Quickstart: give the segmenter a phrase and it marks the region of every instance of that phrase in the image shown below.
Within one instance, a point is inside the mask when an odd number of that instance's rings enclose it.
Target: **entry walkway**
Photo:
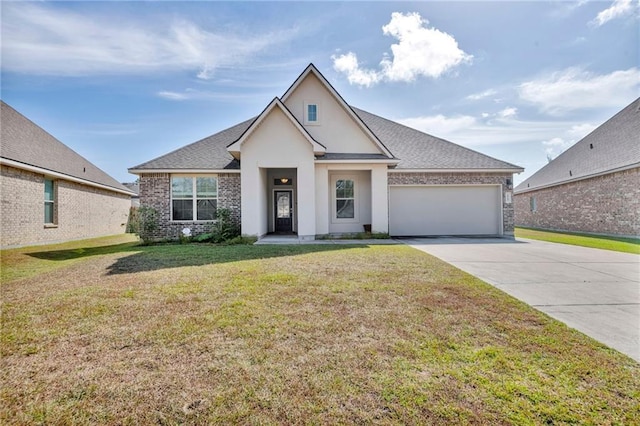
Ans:
[[[475,276],[595,339],[627,355],[640,362],[640,256],[632,254],[524,239],[513,240],[499,239],[448,238],[403,239],[402,242],[435,256]]]

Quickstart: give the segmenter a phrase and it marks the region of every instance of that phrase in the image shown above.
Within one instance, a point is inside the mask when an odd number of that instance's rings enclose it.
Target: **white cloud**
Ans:
[[[493,89],[489,89],[482,92],[477,93],[467,96],[468,101],[469,100],[479,100],[496,95],[497,91]]]
[[[392,58],[385,54],[380,63],[380,69],[376,70],[360,68],[356,53],[351,52],[341,55],[333,55],[334,70],[346,74],[350,83],[368,87],[381,81],[411,82],[421,77],[437,78],[459,65],[466,62],[471,62],[473,57],[460,49],[456,40],[450,35],[435,28],[427,27],[429,21],[424,19],[417,13],[407,13],[393,12],[390,22],[382,27],[383,34],[397,39],[398,43],[391,45]]]
[[[36,75],[59,75],[68,76],[110,74],[141,74],[181,70],[193,71],[202,79],[212,78],[215,70],[221,66],[237,65],[292,37],[292,32],[257,34],[238,34],[210,31],[185,20],[174,20],[170,22],[154,22],[146,17],[139,19],[100,14],[90,15],[48,6],[20,2],[3,4],[2,63],[3,70]]]
[[[171,100],[184,100],[188,99],[188,97],[185,93],[181,93],[169,91],[161,91],[156,94],[160,97]]]
[[[631,0],[614,0],[610,7],[606,9],[599,12],[595,19],[590,24],[597,26],[601,26],[610,21],[614,19],[622,17],[632,13],[634,9],[634,7]]]
[[[513,118],[517,116],[517,108],[513,107],[508,107],[498,112],[497,115],[498,117],[506,119],[509,118]]]
[[[615,71],[609,74],[597,75],[585,71],[579,68],[569,68],[538,79],[522,83],[518,89],[520,98],[537,105],[541,111],[553,114],[560,114],[574,110],[605,107],[618,107],[626,100],[632,101],[640,86],[640,70],[636,68]]]
[[[332,56],[334,63],[334,69],[339,72],[346,74],[350,84],[355,84],[368,87],[376,83],[380,80],[380,75],[374,71],[360,68],[356,54],[349,52],[338,57]]]
[[[531,121],[518,119],[513,116],[501,117],[504,110],[493,114],[484,113],[477,117],[466,115],[447,116],[440,114],[432,116],[426,116],[397,119],[395,121],[418,130],[470,147],[476,147],[489,145],[516,144],[525,142],[534,143],[541,143],[558,137],[574,143],[590,132],[595,126],[581,122],[557,120],[553,121]]]
[[[548,159],[552,159],[556,157],[572,145],[576,141],[568,141],[562,138],[556,137],[549,140],[542,142],[544,149]]]

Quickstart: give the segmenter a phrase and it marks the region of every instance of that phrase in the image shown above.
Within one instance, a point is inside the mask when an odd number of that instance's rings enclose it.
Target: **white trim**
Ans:
[[[374,163],[378,164],[382,163],[383,164],[396,164],[400,162],[400,160],[392,159],[354,159],[350,160],[346,159],[340,159],[330,160],[316,159],[314,163],[336,163],[359,164]]]
[[[238,169],[228,169],[230,170],[222,169],[129,169],[128,172],[132,174],[138,174],[136,175],[144,174],[157,173],[180,174],[212,174],[235,173],[239,173],[242,171]]]
[[[358,188],[360,184],[358,175],[347,173],[331,173],[330,178],[331,204],[331,223],[336,224],[360,223],[359,208],[359,192]],[[337,207],[336,184],[337,180],[352,180],[354,186],[353,190],[354,214],[353,218],[337,218]]]
[[[285,105],[278,98],[274,98],[271,102],[265,109],[245,131],[239,139],[228,146],[227,150],[235,158],[239,159],[241,152],[241,146],[259,126],[266,118],[275,107],[279,108],[289,120],[311,145],[313,149],[314,154],[325,154],[326,148],[311,137],[311,136],[293,116]]]
[[[317,69],[313,64],[310,64],[296,80],[281,98],[282,102],[285,103],[287,99],[298,87],[301,83],[307,77],[309,73],[313,73],[323,85],[338,102],[348,114],[383,153],[393,159],[393,155],[366,125],[362,120],[345,101]]]
[[[602,172],[580,177],[578,177],[560,182],[533,187],[520,189],[521,190],[514,190],[514,195],[553,187],[575,182],[619,172],[632,169],[638,167],[640,167],[640,163],[635,163],[630,165],[608,170]]]
[[[206,220],[197,220],[197,203],[198,199],[197,194],[197,177],[215,177],[216,181],[216,212],[218,208],[218,200],[219,180],[217,175],[211,174],[185,174],[179,173],[177,174],[173,174],[169,177],[170,181],[169,195],[170,203],[169,207],[170,209],[170,223],[181,223],[185,224],[190,223],[212,223],[216,221],[216,219]],[[173,215],[173,191],[172,180],[174,177],[179,178],[192,178],[192,189],[193,193],[192,200],[192,220],[174,220]],[[214,198],[203,198],[201,199],[210,200]],[[178,198],[178,200],[189,200],[187,199],[182,199]]]
[[[131,191],[118,189],[110,186],[71,176],[39,167],[30,165],[5,158],[0,158],[0,164],[33,172],[53,177],[59,179],[83,184],[89,186],[124,194],[130,196],[135,194]]]
[[[389,169],[388,172],[391,173],[510,173],[510,174],[523,172],[524,171],[523,167],[518,169]]]
[[[317,126],[321,125],[321,104],[316,101],[304,101],[303,121],[304,125]],[[308,121],[308,108],[311,104],[316,106],[316,121]]]

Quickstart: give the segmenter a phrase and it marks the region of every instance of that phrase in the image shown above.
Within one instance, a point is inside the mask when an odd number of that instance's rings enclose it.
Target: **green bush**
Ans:
[[[158,211],[152,207],[142,206],[136,210],[138,211],[133,222],[132,220],[132,228],[144,243],[148,243],[153,240],[153,233],[158,227]]]
[[[199,242],[229,243],[240,237],[240,228],[231,217],[231,211],[226,208],[218,208],[216,215],[216,221],[212,226],[210,232],[202,234],[192,237],[192,241]],[[238,242],[234,242],[231,244],[239,244]]]

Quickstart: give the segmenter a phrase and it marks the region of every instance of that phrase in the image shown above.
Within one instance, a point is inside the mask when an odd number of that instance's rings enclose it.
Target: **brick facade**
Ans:
[[[153,234],[154,239],[162,240],[166,239],[173,240],[178,239],[184,228],[190,228],[193,235],[209,232],[213,221],[189,222],[171,222],[171,175],[167,173],[146,173],[140,175],[140,205],[152,207],[158,211],[158,227]],[[240,181],[240,173],[222,173],[217,175],[218,179],[218,196],[217,207],[230,209],[232,217],[236,223],[240,223],[241,194]]]
[[[625,236],[640,236],[640,167],[627,170],[563,184],[548,188],[524,192],[515,195],[516,225],[526,227],[554,230]],[[535,197],[536,211],[531,211],[531,197]]]
[[[8,247],[58,242],[124,233],[131,203],[130,196],[70,181],[55,179],[56,204],[55,206],[56,226],[44,226],[44,175],[8,166],[0,166],[0,219],[1,225],[0,244],[3,248]]]
[[[388,173],[388,185],[459,185],[490,184],[501,185],[502,191],[503,209],[502,214],[503,218],[503,235],[507,237],[513,236],[514,230],[514,207],[513,203],[505,203],[505,194],[512,191],[507,183],[508,178],[512,183],[513,173],[419,173],[400,172],[398,173]]]

